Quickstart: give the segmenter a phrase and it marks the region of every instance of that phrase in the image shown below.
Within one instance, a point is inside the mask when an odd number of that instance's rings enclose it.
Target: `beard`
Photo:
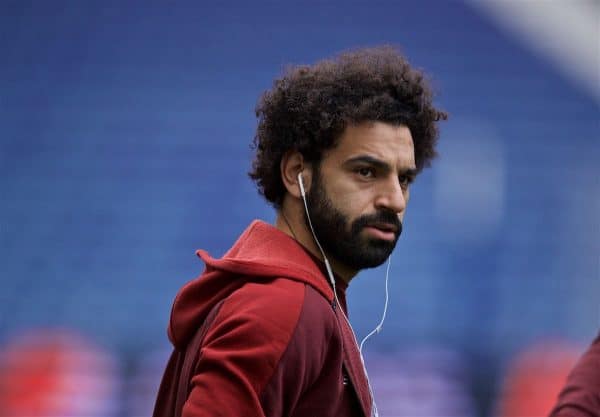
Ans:
[[[307,203],[314,228],[314,232],[324,251],[329,254],[335,259],[351,269],[358,270],[377,267],[383,263],[390,255],[395,247],[402,230],[402,225],[396,213],[388,210],[380,210],[375,213],[361,216],[352,221],[346,215],[336,208],[324,189],[318,170],[316,170],[313,183],[307,195]],[[385,223],[394,225],[398,230],[393,240],[379,239],[361,236],[361,232],[365,227],[378,223]],[[307,216],[305,212],[305,222],[309,228]]]

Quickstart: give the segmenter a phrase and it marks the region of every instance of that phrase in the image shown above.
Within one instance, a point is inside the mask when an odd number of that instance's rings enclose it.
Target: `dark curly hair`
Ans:
[[[321,61],[312,66],[299,66],[288,69],[280,79],[275,80],[272,90],[264,92],[256,107],[258,125],[253,144],[256,154],[249,176],[256,182],[259,191],[276,209],[281,206],[286,191],[280,175],[280,162],[284,154],[289,150],[299,151],[308,163],[319,163],[323,152],[335,146],[337,140],[347,126],[367,121],[378,121],[405,125],[410,129],[414,143],[416,166],[418,171],[429,165],[436,154],[435,147],[438,135],[437,121],[447,119],[447,114],[433,107],[431,91],[422,73],[410,67],[406,59],[391,46],[361,49],[342,54],[332,60]]]

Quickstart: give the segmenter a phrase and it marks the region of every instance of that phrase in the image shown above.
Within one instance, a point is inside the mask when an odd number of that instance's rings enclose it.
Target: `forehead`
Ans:
[[[342,163],[346,160],[362,155],[367,155],[378,159],[398,168],[415,168],[414,146],[412,136],[408,127],[404,125],[397,125],[375,121],[351,125],[346,128],[338,140],[337,145],[326,153],[325,159],[332,159]]]

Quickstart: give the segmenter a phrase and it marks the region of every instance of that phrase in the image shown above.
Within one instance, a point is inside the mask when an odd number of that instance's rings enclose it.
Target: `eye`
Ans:
[[[406,189],[412,183],[414,179],[412,176],[406,175],[402,175],[400,176],[399,177],[399,182],[402,188]]]
[[[375,175],[375,173],[373,169],[368,167],[361,167],[356,170],[357,174],[364,178],[373,178]]]

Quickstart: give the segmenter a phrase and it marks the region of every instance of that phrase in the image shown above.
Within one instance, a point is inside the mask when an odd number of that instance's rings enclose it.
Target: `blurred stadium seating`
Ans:
[[[6,390],[3,399],[16,407],[40,403],[55,388],[53,376],[38,373],[36,364],[54,363],[47,372],[68,374],[79,366],[94,370],[92,383],[108,387],[88,415],[127,417],[147,415],[161,369],[162,353],[169,349],[165,331],[171,303],[179,287],[204,269],[193,253],[200,246],[220,256],[252,218],[274,219],[272,211],[259,197],[247,177],[255,119],[252,111],[257,99],[287,63],[308,63],[351,47],[388,43],[400,45],[413,64],[428,71],[439,94],[436,100],[452,117],[441,127],[440,158],[418,178],[411,195],[403,236],[393,257],[390,278],[391,303],[384,331],[368,344],[368,354],[383,355],[372,373],[384,415],[412,414],[410,389],[421,389],[467,416],[492,416],[511,396],[514,370],[505,368],[515,353],[548,336],[585,345],[599,327],[600,190],[599,92],[568,72],[577,58],[551,58],[538,52],[521,32],[507,29],[476,3],[437,1],[326,2],[312,5],[234,1],[208,5],[186,0],[173,5],[102,1],[4,1],[0,19],[0,126],[0,345],[7,375],[24,372],[23,387],[37,386],[25,403]],[[363,272],[348,289],[351,318],[359,336],[370,331],[382,308],[384,272],[378,269]],[[32,329],[70,329],[84,344],[51,333],[23,341],[17,336]],[[401,355],[411,346],[442,347],[413,360]],[[564,38],[579,23],[566,20],[553,34]],[[131,398],[113,397],[115,386],[126,386]],[[442,406],[430,401],[424,415],[434,416]],[[71,362],[57,364],[54,358],[66,356]],[[58,415],[27,409],[33,415]]]

